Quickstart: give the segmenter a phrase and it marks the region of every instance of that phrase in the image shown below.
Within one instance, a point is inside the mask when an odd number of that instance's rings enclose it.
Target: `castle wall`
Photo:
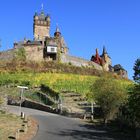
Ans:
[[[11,49],[11,50],[0,52],[0,61],[8,61],[13,59],[14,57],[14,49]]]
[[[118,70],[120,71],[115,71],[115,73],[116,73],[122,77],[123,78],[124,78],[128,79],[128,75],[126,70]]]
[[[71,63],[72,65],[79,66],[79,67],[82,66],[92,66],[96,69],[99,70],[103,70],[101,66],[91,61],[86,60],[81,58],[76,57],[65,54],[61,54],[61,62],[64,63]]]
[[[43,55],[43,46],[39,45],[37,46],[28,46],[24,47],[26,52],[26,58],[27,62],[28,60],[35,61],[43,61],[44,60]]]

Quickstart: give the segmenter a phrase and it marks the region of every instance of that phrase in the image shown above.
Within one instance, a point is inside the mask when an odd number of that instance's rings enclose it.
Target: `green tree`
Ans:
[[[15,53],[15,59],[18,61],[25,61],[26,59],[26,53],[24,48],[23,47],[18,49],[17,49]]]
[[[139,126],[140,126],[140,85],[135,85],[135,87],[134,87],[132,92],[131,92],[129,97],[128,100],[126,107],[127,107],[127,113],[128,111],[127,115],[129,116],[127,116],[131,125],[135,125],[136,127]]]
[[[134,66],[133,70],[134,68],[134,75],[133,77],[135,82],[136,82],[133,88],[130,89],[132,89],[128,98],[128,103],[127,101],[126,108],[127,113],[126,115],[131,125],[140,126],[140,59],[137,59],[135,62]]]
[[[133,68],[134,72],[134,76],[133,77],[135,81],[135,82],[140,83],[140,58],[136,60]]]
[[[119,107],[123,102],[126,96],[126,91],[121,85],[118,81],[110,77],[102,77],[104,78],[97,79],[93,85],[92,85],[91,89],[91,93],[89,97],[95,101],[102,109],[104,117],[104,123],[106,124],[108,120],[113,118],[118,110]]]

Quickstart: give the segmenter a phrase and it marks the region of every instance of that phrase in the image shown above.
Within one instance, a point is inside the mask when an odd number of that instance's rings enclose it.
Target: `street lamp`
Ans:
[[[22,86],[18,86],[16,87],[20,88],[21,92],[20,90],[20,100],[19,113],[21,116],[21,111],[22,99],[23,94],[24,90],[24,89],[28,89],[28,87]]]

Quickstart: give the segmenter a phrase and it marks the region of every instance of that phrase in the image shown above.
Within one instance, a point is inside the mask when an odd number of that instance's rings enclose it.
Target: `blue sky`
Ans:
[[[49,13],[51,17],[51,35],[53,36],[57,22],[66,42],[70,50],[70,54],[81,57],[86,59],[90,59],[91,55],[95,53],[95,49],[98,48],[100,53],[102,53],[102,48],[104,44],[108,52],[112,59],[113,65],[120,63],[128,72],[129,78],[132,79],[133,73],[133,66],[135,61],[140,55],[140,0],[68,0],[18,0],[0,0],[0,37],[2,46],[0,50],[5,50],[13,47],[13,42],[21,40],[25,37],[33,40],[33,16],[36,11],[40,12],[42,2],[44,5],[44,9],[45,13]]]

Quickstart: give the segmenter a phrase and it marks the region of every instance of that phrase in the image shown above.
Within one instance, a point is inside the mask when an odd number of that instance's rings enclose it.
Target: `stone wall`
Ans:
[[[25,46],[24,48],[26,53],[26,57],[27,61],[29,60],[34,61],[38,61],[36,62],[40,61],[43,61],[44,60],[43,55],[43,47],[40,45],[36,46],[28,45],[30,46]],[[14,56],[16,49],[11,49],[11,50],[0,52],[0,61],[8,61],[13,59],[14,57]]]
[[[72,56],[65,54],[61,54],[61,62],[64,63],[71,63],[72,65],[79,66],[79,67],[82,66],[92,66],[96,69],[99,70],[103,70],[101,66],[91,61],[86,60],[82,58],[77,58],[79,57]]]
[[[103,70],[101,66],[91,61],[86,60],[82,58],[77,58],[79,57],[72,56],[65,54],[61,54],[61,62],[64,63],[71,63],[73,65],[81,67],[82,66],[89,66],[93,67],[98,70]],[[35,45],[37,46],[31,45],[26,46],[24,47],[26,52],[26,58],[27,62],[29,60],[38,62],[40,61],[44,61],[43,52],[43,46],[41,45]],[[13,59],[14,57],[14,55],[15,49],[11,49],[13,50],[10,50],[3,52],[0,53],[0,61],[5,60],[3,61],[8,61]]]
[[[13,59],[14,57],[14,51],[16,50],[12,49],[11,50],[0,52],[0,61],[8,61]]]
[[[49,33],[50,27],[46,25],[45,26],[41,25],[35,25],[34,28],[34,37],[37,39],[44,40],[47,35],[49,38],[50,34]],[[47,24],[47,23],[46,22],[46,24]]]
[[[1,95],[0,100],[0,110],[5,110],[6,112],[7,108],[7,95]]]
[[[26,58],[27,60],[36,61],[43,61],[44,60],[43,55],[43,49],[42,45],[37,45],[39,46],[28,46],[24,47],[26,52]]]
[[[36,102],[26,99],[22,104],[23,107],[25,107],[39,110],[49,112],[55,113],[57,111],[55,109],[50,106],[46,105]]]

